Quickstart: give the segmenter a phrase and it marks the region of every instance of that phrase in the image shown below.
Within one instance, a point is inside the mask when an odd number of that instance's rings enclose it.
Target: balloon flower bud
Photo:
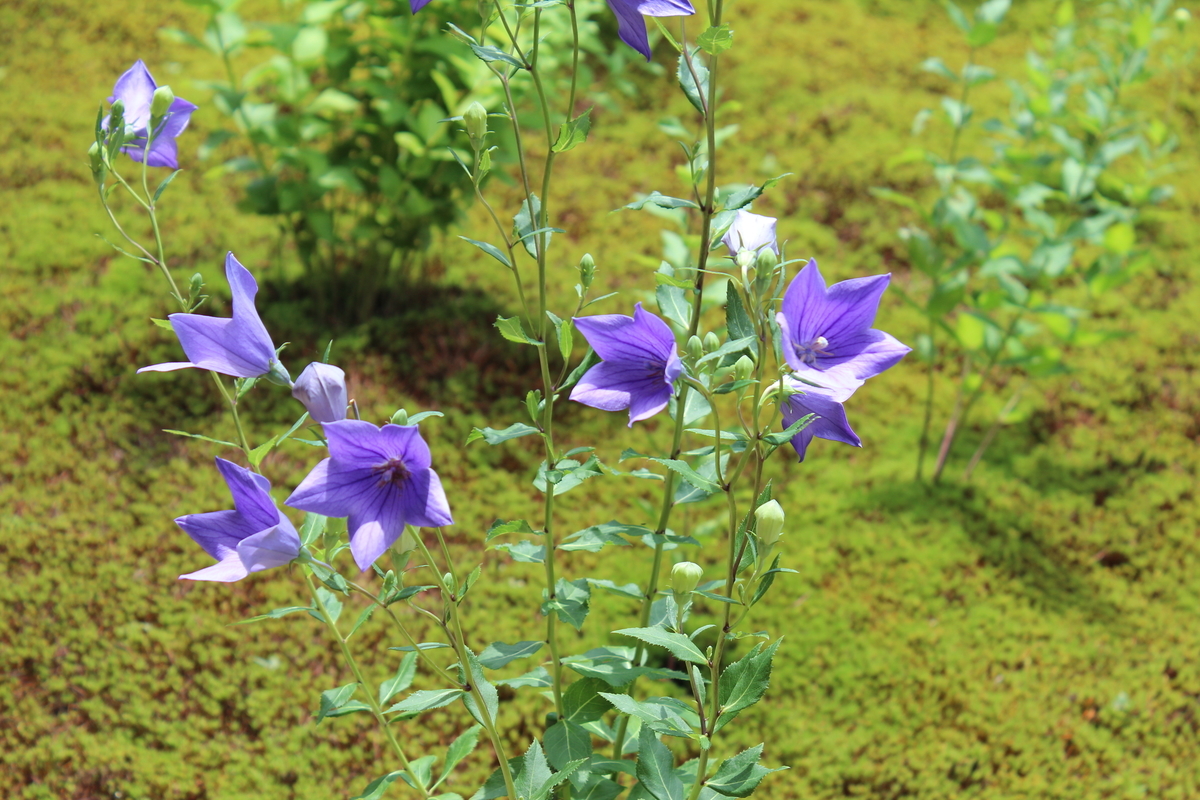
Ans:
[[[1191,19],[1191,12],[1186,8],[1181,7],[1174,10],[1173,15],[1174,20],[1181,26],[1187,24]]]
[[[734,366],[734,378],[738,381],[746,380],[752,376],[754,371],[754,362],[748,355],[742,355],[737,361]]]
[[[688,595],[696,590],[703,575],[702,567],[696,563],[685,561],[674,565],[671,577],[673,590],[676,596]]]
[[[485,138],[488,132],[487,119],[488,115],[486,110],[479,102],[473,102],[463,114],[464,124],[473,149],[478,150],[482,149]]]
[[[175,98],[173,91],[169,86],[164,85],[159,87],[154,91],[151,102],[150,111],[152,118],[160,118],[166,115],[169,111],[171,106],[174,102]]]
[[[580,274],[581,288],[585,293],[591,286],[595,277],[596,266],[593,257],[589,254],[585,253],[581,259],[577,268]]]
[[[689,338],[686,344],[686,351],[690,359],[697,360],[704,355],[704,349],[702,341],[698,336],[694,335]]]
[[[770,500],[757,508],[755,512],[757,536],[764,547],[768,549],[776,544],[782,535],[785,519],[785,514],[780,504],[774,500]]]
[[[292,393],[295,398],[304,404],[311,418],[321,423],[340,421],[346,419],[347,391],[344,370],[332,365],[323,363],[311,363],[301,374],[293,386]]]
[[[94,176],[99,182],[104,170],[103,159],[100,146],[97,142],[93,142],[88,151],[90,166]]]
[[[710,353],[718,349],[721,345],[719,337],[714,332],[710,331],[705,336],[703,342],[705,351]]]

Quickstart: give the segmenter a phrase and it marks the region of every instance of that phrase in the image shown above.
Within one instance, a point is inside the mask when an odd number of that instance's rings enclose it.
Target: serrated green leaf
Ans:
[[[538,428],[522,423],[514,423],[504,429],[498,430],[489,427],[481,428],[473,428],[467,439],[466,444],[482,439],[490,445],[496,445],[509,440],[540,433]]]
[[[590,115],[591,109],[590,107],[580,115],[561,124],[557,138],[552,147],[553,152],[567,152],[586,141],[590,128]]]
[[[461,235],[458,237],[472,244],[498,261],[508,268],[512,269],[512,264],[507,255],[497,247],[489,243],[472,239]]]
[[[325,718],[348,703],[357,689],[358,683],[350,683],[340,687],[322,692],[316,720],[318,724]]]
[[[770,769],[763,767],[759,763],[764,745],[760,744],[722,762],[715,775],[704,782],[706,787],[725,796],[734,797],[746,797],[752,794],[764,776],[787,768]]]
[[[572,761],[585,760],[592,755],[592,735],[578,724],[564,719],[557,722],[546,731],[544,738],[546,756],[553,767],[560,770]]]
[[[477,725],[466,730],[453,741],[447,750],[445,761],[441,774],[435,786],[441,784],[453,771],[458,764],[475,749],[478,743],[479,733],[483,728]]]
[[[486,543],[490,543],[494,538],[511,533],[530,534],[536,533],[525,520],[521,519],[508,521],[504,521],[497,519],[492,525],[488,531],[486,537]]]
[[[648,726],[643,726],[639,736],[639,746],[636,772],[638,780],[657,800],[685,800],[686,792],[683,782],[675,773],[673,755]]]
[[[742,710],[756,703],[761,699],[769,684],[773,658],[782,640],[778,640],[767,647],[758,644],[748,655],[726,668],[721,675],[719,698],[721,711],[713,729],[714,733],[718,731]]]
[[[230,442],[216,439],[202,435],[193,434],[182,431],[169,429],[163,429],[163,432],[180,436],[197,439],[221,445],[240,449],[240,445]]]
[[[709,94],[709,71],[700,58],[698,49],[692,48],[686,55],[681,53],[677,68],[677,76],[680,86],[688,100],[701,114],[707,116],[707,101]]]
[[[609,686],[606,682],[596,678],[584,678],[571,684],[563,694],[563,720],[581,725],[598,720],[612,708],[612,704],[599,693]]]
[[[419,655],[415,651],[406,654],[402,659],[395,675],[382,683],[379,692],[379,700],[381,705],[386,705],[398,694],[408,689],[411,685],[416,674]]]
[[[495,323],[495,326],[506,340],[516,343],[537,345],[539,342],[531,337],[525,332],[522,324],[519,318],[515,317],[509,318],[498,317]]]
[[[477,691],[484,704],[488,717],[492,720],[496,720],[499,709],[499,697],[497,689],[487,678],[477,657],[471,650],[467,649],[467,655],[470,671],[469,681]],[[463,702],[475,720],[481,724],[485,722],[474,693],[468,693],[463,696]]]
[[[465,694],[461,689],[439,689],[437,690],[419,690],[414,692],[402,701],[387,709],[387,713],[416,713],[446,706],[454,702]]]
[[[303,607],[286,607],[273,610],[265,614],[259,615],[232,623],[236,625],[241,624],[246,624],[271,619],[278,619],[293,613],[313,610],[310,606]]]
[[[711,55],[717,55],[729,49],[733,43],[733,32],[727,23],[716,27],[709,27],[697,37],[696,44],[705,52]]]
[[[478,656],[479,663],[484,667],[490,669],[500,669],[515,660],[532,656],[540,650],[544,643],[540,641],[522,641],[514,644],[509,644],[502,642],[494,642],[488,645]]]
[[[698,664],[707,664],[708,660],[695,643],[687,635],[667,631],[661,628],[649,627],[618,629],[614,633],[633,637],[650,644],[665,648],[677,657],[683,660]]]

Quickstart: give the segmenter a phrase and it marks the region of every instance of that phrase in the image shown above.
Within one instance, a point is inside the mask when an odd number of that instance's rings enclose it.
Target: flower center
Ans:
[[[813,340],[806,344],[797,344],[794,349],[797,357],[802,363],[811,364],[815,364],[818,355],[825,356],[833,355],[826,350],[829,344],[828,340],[822,336],[818,336]]]
[[[373,467],[374,472],[379,475],[378,486],[384,487],[390,484],[396,485],[400,485],[409,477],[411,473],[401,459],[397,457],[393,457],[384,463]]]

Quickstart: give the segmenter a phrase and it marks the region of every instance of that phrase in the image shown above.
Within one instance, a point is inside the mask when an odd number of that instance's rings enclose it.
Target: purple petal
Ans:
[[[431,467],[431,453],[428,445],[420,435],[417,425],[405,426],[385,424],[378,434],[390,458],[399,458],[411,474]]]
[[[644,310],[641,303],[636,303],[633,318],[623,315],[598,315],[574,319],[576,326],[599,356],[606,361],[653,361],[666,362],[671,355],[676,355],[676,344],[674,335],[667,323],[652,313]]]
[[[238,465],[218,457],[215,461],[218,469],[225,481],[233,498],[235,508],[245,521],[247,525],[256,532],[275,527],[280,524],[281,516],[275,503],[269,494],[270,484],[266,478]]]
[[[347,523],[349,532],[351,551],[359,568],[364,571],[390,547],[403,533],[405,522],[404,494],[392,484],[365,497],[366,502],[348,517]]]
[[[635,0],[607,0],[608,4],[618,21],[618,35],[623,42],[644,56],[648,62],[651,58],[651,54],[645,22],[641,13],[638,9],[639,3]]]
[[[244,340],[241,344],[248,358],[253,357],[263,361],[268,364],[275,359],[275,349],[272,341],[256,310],[254,302],[258,287],[253,275],[229,251],[226,258],[226,276],[232,291],[232,316],[237,324],[239,336]]]
[[[880,300],[890,281],[890,273],[842,281],[829,287],[826,296],[827,312],[822,333],[830,342],[831,348],[845,338],[849,338],[871,329],[874,323]]]
[[[411,12],[415,13],[428,4],[432,0],[410,0],[410,4]]]
[[[233,319],[207,317],[194,314],[175,313],[167,316],[190,363],[196,367],[236,377],[258,377],[269,371],[270,360],[263,360],[260,354],[247,349],[245,340],[239,338],[237,334],[239,330]]]
[[[180,575],[179,579],[197,580],[229,583],[237,581],[247,576],[248,572],[235,551],[230,557],[222,559],[219,563],[192,573]]]
[[[286,506],[332,517],[347,517],[371,503],[373,496],[379,492],[379,474],[372,469],[362,469],[338,470],[332,458],[327,458],[318,463],[285,502]]]
[[[175,519],[175,523],[211,556],[218,560],[224,560],[235,552],[238,543],[259,530],[245,520],[240,513],[234,510],[218,511],[186,515]]]
[[[785,358],[794,369],[801,364],[795,354],[796,347],[806,345],[821,335],[816,321],[823,316],[825,297],[825,283],[815,260],[809,260],[788,287],[783,298],[778,320],[783,333]]]
[[[682,16],[695,14],[694,6],[687,0],[636,0],[636,8],[642,15],[657,17]]]
[[[851,397],[857,389],[865,383],[865,379],[857,377],[852,369],[846,368],[854,365],[837,366],[827,370],[823,370],[809,365],[802,365],[803,368],[795,371],[795,376],[824,390],[823,394],[836,402],[843,403]],[[792,381],[793,385],[805,392],[812,387],[798,381]]]
[[[274,567],[286,565],[298,556],[301,542],[289,520],[283,519],[281,524],[258,533],[242,541],[237,548],[237,554],[247,572],[251,573]]]
[[[899,362],[912,349],[885,332],[871,328],[857,335],[835,342],[831,337],[829,347],[831,356],[818,356],[814,367],[822,372],[845,371],[862,380],[879,375]],[[839,356],[839,352],[848,354]],[[796,373],[805,373],[804,369]]]
[[[419,527],[439,527],[453,524],[451,513],[439,476],[430,468],[413,474],[402,484],[405,523]]]
[[[734,221],[722,240],[733,257],[741,250],[757,251],[765,247],[770,248],[778,257],[779,251],[776,235],[776,218],[755,214],[743,209],[738,211]]]
[[[328,443],[330,455],[337,461],[337,470],[358,469],[372,469],[386,463],[390,459],[399,455],[397,451],[389,448],[389,440],[385,439],[379,427],[365,421],[348,419],[329,423],[323,426]]]
[[[139,60],[117,79],[110,102],[123,101],[125,108],[124,116],[126,125],[138,130],[144,130],[149,123],[151,102],[157,86],[143,61]]]
[[[646,392],[635,394],[631,397],[629,427],[633,426],[634,422],[646,419],[662,411],[667,405],[673,393],[673,388],[665,387],[660,384],[658,390],[654,392]]]
[[[799,460],[803,461],[808,446],[814,438],[821,438],[861,447],[861,440],[850,427],[842,404],[833,400],[820,389],[790,382],[792,386],[802,389],[804,394],[792,395],[782,407],[782,417],[785,428],[811,413],[818,417],[792,439],[792,444],[799,456]]]

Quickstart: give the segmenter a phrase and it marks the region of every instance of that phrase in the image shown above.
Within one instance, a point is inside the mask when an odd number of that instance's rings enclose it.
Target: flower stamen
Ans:
[[[411,473],[400,457],[393,457],[384,463],[373,467],[373,471],[379,475],[378,485],[381,489],[389,484],[400,485],[410,477]]]
[[[809,364],[815,364],[818,356],[831,356],[832,354],[826,349],[829,345],[828,340],[823,336],[818,336],[807,344],[797,344],[794,349],[797,357],[802,363]]]

